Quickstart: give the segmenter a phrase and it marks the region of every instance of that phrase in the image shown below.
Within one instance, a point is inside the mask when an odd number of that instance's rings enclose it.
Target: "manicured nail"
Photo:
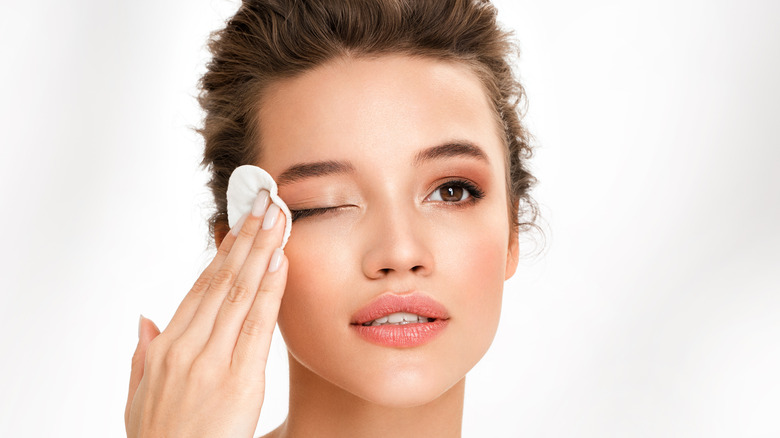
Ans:
[[[258,195],[253,204],[252,211],[252,216],[259,217],[263,215],[268,207],[270,202],[270,196],[268,190],[261,190]]]
[[[231,230],[231,232],[234,236],[238,236],[239,233],[248,215],[248,213],[244,213],[246,214],[242,215],[240,219],[239,219]]]
[[[141,314],[139,317],[138,326],[138,337],[140,340],[141,331],[141,327],[142,321],[144,318],[145,317]]]
[[[281,265],[284,253],[283,249],[279,248],[276,248],[273,253],[269,265],[268,271],[273,272],[277,271]]]
[[[263,222],[262,227],[263,230],[268,230],[272,228],[275,224],[280,211],[280,207],[275,204],[271,204],[266,212]]]

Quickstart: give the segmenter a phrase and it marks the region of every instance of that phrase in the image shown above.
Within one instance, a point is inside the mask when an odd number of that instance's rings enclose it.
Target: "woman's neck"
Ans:
[[[459,381],[438,398],[426,404],[413,407],[396,408],[377,405],[360,398],[323,379],[289,356],[290,376],[290,402],[288,416],[285,423],[265,437],[269,438],[330,437],[370,437],[374,438],[406,436],[417,436],[451,438],[461,436],[461,429],[465,384],[465,378]],[[399,388],[399,390],[414,391],[414,388]]]

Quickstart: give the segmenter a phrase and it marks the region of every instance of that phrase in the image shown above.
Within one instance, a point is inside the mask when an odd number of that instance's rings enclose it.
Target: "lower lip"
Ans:
[[[368,341],[381,346],[392,347],[413,347],[422,345],[428,343],[441,333],[447,325],[447,320],[436,319],[435,321],[426,323],[414,323],[402,325],[395,325],[365,326],[357,324],[352,326],[362,338]]]

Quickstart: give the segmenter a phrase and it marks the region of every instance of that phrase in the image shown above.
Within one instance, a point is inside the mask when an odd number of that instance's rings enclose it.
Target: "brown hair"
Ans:
[[[226,192],[229,178],[233,170],[240,165],[256,163],[260,157],[259,106],[264,92],[274,80],[293,77],[335,58],[347,56],[370,56],[393,53],[466,63],[482,81],[498,116],[507,146],[507,186],[511,228],[514,233],[534,226],[537,209],[528,192],[535,182],[525,163],[532,153],[528,132],[521,123],[521,105],[525,98],[523,88],[513,75],[509,61],[516,52],[510,33],[502,30],[497,23],[495,7],[485,0],[246,0],[224,28],[212,34],[208,45],[213,56],[201,81],[199,101],[205,112],[204,126],[200,131],[205,140],[204,165],[212,172],[208,185],[214,195],[216,210],[210,218],[210,233],[221,239],[228,230]]]

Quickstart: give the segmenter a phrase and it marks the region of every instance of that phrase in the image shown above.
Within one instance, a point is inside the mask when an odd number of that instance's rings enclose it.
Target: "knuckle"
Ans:
[[[213,391],[217,385],[224,389],[230,386],[229,381],[225,378],[230,374],[226,373],[229,369],[229,362],[224,358],[209,355],[204,352],[194,358],[190,367],[187,376],[188,382],[193,386]]]
[[[217,250],[217,254],[216,254],[215,258],[220,257],[225,259],[230,252],[230,248],[225,245],[220,245]]]
[[[164,340],[163,335],[159,335],[149,343],[147,347],[145,356],[147,364],[152,363],[159,363],[162,357],[165,353],[166,348]]]
[[[261,249],[265,249],[271,247],[271,241],[276,237],[268,233],[262,233],[258,238],[253,241],[252,247],[256,250]]]
[[[251,289],[245,284],[240,282],[236,282],[230,290],[226,298],[228,302],[233,303],[239,303],[243,301],[251,294]]]
[[[256,227],[252,226],[247,226],[251,216],[246,219],[244,224],[239,231],[238,238],[249,239],[254,238],[256,231]]]
[[[167,368],[177,368],[187,364],[190,360],[190,350],[188,346],[180,342],[173,343],[166,353],[164,359],[164,363]]]
[[[242,334],[252,337],[259,336],[262,332],[263,334],[264,326],[263,322],[257,319],[251,318],[246,318],[243,323],[241,330]]]
[[[276,304],[281,302],[281,294],[277,294],[279,288],[272,284],[261,284],[258,290],[257,294],[263,296],[266,301],[270,304]]]
[[[195,360],[189,370],[188,379],[191,384],[198,385],[202,385],[206,383],[209,379],[213,378],[214,373],[214,369],[213,364],[208,363],[204,360],[199,358],[200,359]]]
[[[231,285],[234,281],[235,277],[235,273],[230,269],[226,268],[222,268],[216,272],[212,280],[211,284],[219,288],[225,288]]]
[[[196,281],[191,289],[191,294],[197,297],[201,297],[205,294],[208,289],[211,282],[210,279],[204,276],[200,276]]]

